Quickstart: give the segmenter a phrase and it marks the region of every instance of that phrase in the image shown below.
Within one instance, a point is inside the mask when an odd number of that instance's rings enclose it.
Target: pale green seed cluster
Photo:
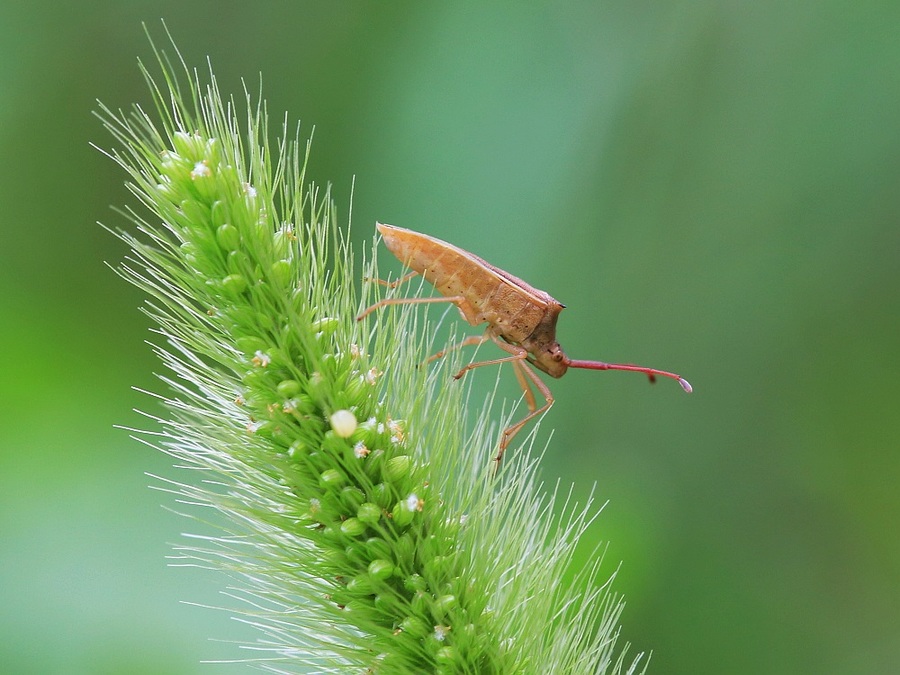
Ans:
[[[172,134],[172,148],[161,153],[153,202],[180,242],[178,252],[194,288],[192,296],[220,333],[219,340],[233,351],[236,378],[242,386],[235,398],[246,415],[246,431],[271,447],[271,455],[262,459],[282,472],[277,478],[296,496],[291,511],[296,534],[313,543],[322,553],[326,599],[345,614],[348,622],[373,635],[368,640],[380,672],[470,672],[475,663],[480,673],[501,672],[497,641],[483,628],[491,613],[459,572],[456,551],[459,521],[448,518],[426,478],[426,468],[417,464],[407,448],[405,422],[391,418],[378,402],[379,371],[368,365],[359,347],[347,341],[347,326],[354,318],[321,316],[321,308],[313,305],[302,273],[315,267],[301,257],[316,250],[318,242],[302,241],[313,231],[288,224],[272,225],[274,207],[225,159],[218,139],[181,131]]]
[[[221,568],[244,580],[234,593],[248,600],[248,620],[265,634],[252,648],[262,655],[262,668],[288,672],[484,674],[623,672],[624,655],[614,656],[621,604],[594,585],[596,567],[590,565],[569,588],[562,581],[579,537],[596,514],[589,505],[576,509],[566,501],[558,524],[536,474],[536,463],[526,458],[509,477],[488,478],[494,447],[487,413],[477,420],[476,432],[465,442],[459,395],[413,366],[424,357],[417,333],[387,319],[366,335],[354,319],[360,308],[353,286],[363,274],[352,269],[352,255],[338,232],[331,200],[305,181],[305,158],[295,137],[271,150],[264,106],[247,102],[248,118],[243,130],[212,80],[204,90],[186,68],[187,88],[178,85],[170,63],[161,57],[164,87],[148,76],[160,121],[137,109],[128,117],[101,107],[101,117],[122,148],[109,154],[130,175],[130,188],[153,216],[130,214],[141,235],[117,233],[134,251],[119,272],[151,296],[144,310],[158,325],[164,344],[155,348],[170,372],[168,412],[148,441],[207,479],[170,483],[183,502],[207,507],[224,518],[223,533],[181,550],[192,563]]]

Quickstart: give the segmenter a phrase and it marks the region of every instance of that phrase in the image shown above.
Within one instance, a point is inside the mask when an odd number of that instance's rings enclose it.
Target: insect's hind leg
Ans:
[[[394,289],[416,276],[420,273],[416,271],[411,271],[402,277],[390,282],[381,279],[368,277],[364,278],[364,282],[373,282],[391,289]]]
[[[358,322],[374,311],[383,307],[391,305],[410,304],[421,304],[447,302],[457,304],[466,300],[461,296],[451,296],[447,297],[411,298],[390,298],[381,300],[366,308],[360,315],[355,318]]]
[[[469,346],[477,346],[488,340],[488,336],[486,333],[480,336],[471,336],[466,338],[457,344],[445,348],[430,356],[425,362],[426,364],[444,357],[448,353]]]
[[[391,282],[376,278],[364,277],[364,282],[373,282],[391,289],[396,288],[419,274],[417,271],[411,271],[405,275]],[[391,299],[377,302],[364,310],[355,320],[359,321],[373,311],[386,305],[408,303],[417,301],[414,299]]]

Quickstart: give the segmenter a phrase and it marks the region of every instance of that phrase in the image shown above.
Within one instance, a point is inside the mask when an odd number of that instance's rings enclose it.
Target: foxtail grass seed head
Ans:
[[[621,605],[596,583],[596,566],[563,583],[577,541],[597,512],[590,503],[578,509],[565,500],[565,516],[552,518],[554,498],[539,490],[535,466],[525,451],[495,480],[489,462],[496,441],[488,414],[466,421],[462,391],[441,368],[417,368],[428,350],[411,312],[397,312],[370,330],[354,320],[364,303],[355,290],[361,277],[376,278],[376,269],[357,270],[328,189],[320,189],[305,177],[309,145],[287,124],[270,130],[264,103],[246,94],[242,106],[221,95],[212,72],[202,84],[196,71],[157,52],[162,75],[155,79],[142,67],[155,103],[150,112],[139,106],[124,115],[101,106],[99,115],[116,143],[107,153],[123,170],[144,212],[130,211],[134,228],[116,233],[133,251],[117,271],[150,296],[144,308],[161,337],[155,348],[165,367],[166,411],[144,438],[189,471],[183,481],[165,484],[182,504],[210,508],[225,524],[221,536],[204,535],[179,551],[188,564],[222,569],[240,582],[228,598],[246,601],[247,622],[263,633],[252,647],[262,668],[290,672],[455,673],[619,673],[625,662],[613,654]]]

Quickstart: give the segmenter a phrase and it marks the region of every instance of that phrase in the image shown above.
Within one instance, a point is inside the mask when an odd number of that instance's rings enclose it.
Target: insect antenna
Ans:
[[[684,390],[688,393],[692,393],[692,388],[689,382],[677,374],[652,368],[628,364],[615,364],[596,361],[575,360],[567,359],[567,365],[572,368],[577,368],[599,370],[618,370],[645,373],[653,383],[657,375],[677,380]]]

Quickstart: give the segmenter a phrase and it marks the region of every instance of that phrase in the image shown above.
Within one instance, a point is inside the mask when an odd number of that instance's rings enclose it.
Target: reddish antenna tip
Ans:
[[[679,377],[678,380],[679,384],[680,384],[686,393],[692,393],[692,387],[686,379]]]

